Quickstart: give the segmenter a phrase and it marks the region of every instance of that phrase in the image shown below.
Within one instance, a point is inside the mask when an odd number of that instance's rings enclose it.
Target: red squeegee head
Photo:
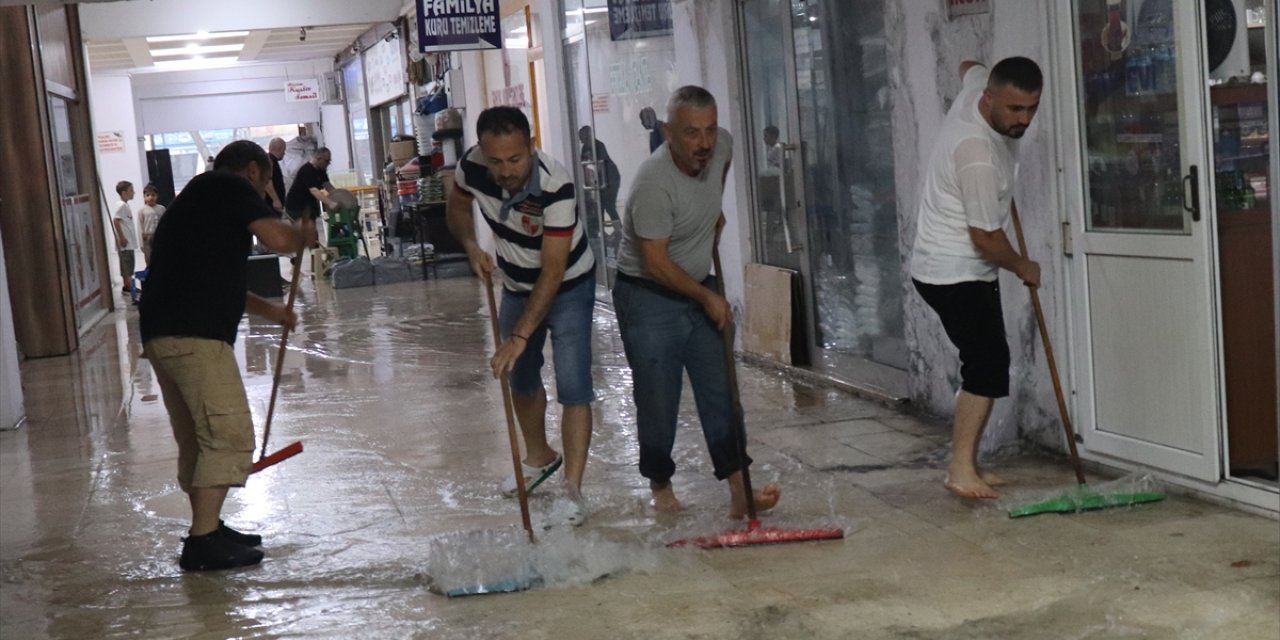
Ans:
[[[256,473],[290,458],[291,458],[303,452],[303,445],[301,441],[296,441],[283,448],[254,462],[250,473]]]
[[[845,536],[842,528],[789,528],[770,526],[762,526],[758,519],[751,519],[745,529],[733,529],[714,536],[705,536],[674,541],[667,546],[677,548],[691,545],[706,549],[711,549],[825,540],[841,539]]]

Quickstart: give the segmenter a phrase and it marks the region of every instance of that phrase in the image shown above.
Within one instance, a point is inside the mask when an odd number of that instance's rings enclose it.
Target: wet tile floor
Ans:
[[[175,449],[150,368],[137,355],[136,311],[117,312],[88,334],[76,355],[23,363],[28,423],[0,435],[0,635],[7,638],[681,638],[1280,638],[1280,528],[1275,521],[1180,497],[1139,508],[1008,520],[1000,508],[1072,481],[1064,463],[1027,456],[1000,466],[1013,485],[1003,504],[974,504],[951,499],[939,486],[948,435],[944,426],[833,390],[796,382],[746,365],[739,369],[757,484],[773,480],[783,485],[783,502],[764,523],[787,527],[840,526],[845,540],[716,551],[670,550],[662,546],[676,537],[723,530],[727,491],[712,478],[691,398],[686,398],[677,445],[676,488],[689,509],[677,517],[656,518],[647,505],[647,483],[638,475],[629,376],[612,314],[597,311],[595,432],[587,474],[588,524],[578,529],[541,531],[533,551],[504,549],[465,532],[518,534],[519,508],[496,491],[511,462],[498,386],[485,369],[492,344],[484,298],[475,280],[460,278],[342,291],[303,289],[302,323],[291,339],[270,448],[301,439],[305,453],[258,475],[232,494],[224,513],[232,525],[264,534],[266,559],[260,567],[213,574],[183,574],[175,563],[189,513],[174,478]],[[507,553],[531,553],[549,567],[545,586],[521,593],[449,599],[429,591],[426,584],[451,563],[501,571]],[[236,345],[257,425],[266,414],[278,328],[248,320]],[[536,525],[550,506],[550,490],[531,498]]]

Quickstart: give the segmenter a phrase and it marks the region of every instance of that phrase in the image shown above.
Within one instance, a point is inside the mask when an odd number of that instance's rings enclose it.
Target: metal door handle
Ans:
[[[1183,192],[1184,198],[1183,205],[1184,211],[1191,212],[1193,221],[1199,222],[1201,218],[1200,203],[1200,192],[1198,174],[1198,167],[1195,165],[1190,165],[1189,174],[1183,177]],[[1188,204],[1187,195],[1187,186],[1188,180],[1190,183],[1190,201]]]

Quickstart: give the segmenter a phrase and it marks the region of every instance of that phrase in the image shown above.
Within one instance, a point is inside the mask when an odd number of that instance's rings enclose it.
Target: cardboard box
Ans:
[[[417,155],[416,142],[413,141],[390,142],[390,153],[395,164],[400,165]]]

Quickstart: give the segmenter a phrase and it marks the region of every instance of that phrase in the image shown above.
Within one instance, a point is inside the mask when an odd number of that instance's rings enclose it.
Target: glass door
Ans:
[[[899,217],[892,149],[892,94],[889,82],[885,0],[741,0],[740,18],[752,124],[758,138],[752,139],[758,261],[801,272],[811,364],[834,375],[896,395],[906,395],[908,356],[904,335],[902,263],[897,234]]]
[[[572,162],[579,193],[579,216],[585,221],[597,264],[598,295],[606,299],[615,277],[617,256],[630,181],[643,161],[662,143],[661,127],[668,97],[679,85],[675,70],[675,48],[669,24],[628,24],[622,19],[610,21],[609,4],[626,5],[602,0],[561,0],[564,53],[574,152]],[[728,96],[717,96],[723,105],[728,103]]]
[[[1212,277],[1213,178],[1206,141],[1208,117],[1202,4],[1159,0],[1077,0],[1072,4],[1073,57],[1078,85],[1078,144],[1083,154],[1078,184],[1084,185],[1073,229],[1072,293],[1078,326],[1084,327],[1085,339],[1077,341],[1077,361],[1084,365],[1076,388],[1083,402],[1077,418],[1085,449],[1208,481],[1220,480],[1219,441],[1219,393]]]

